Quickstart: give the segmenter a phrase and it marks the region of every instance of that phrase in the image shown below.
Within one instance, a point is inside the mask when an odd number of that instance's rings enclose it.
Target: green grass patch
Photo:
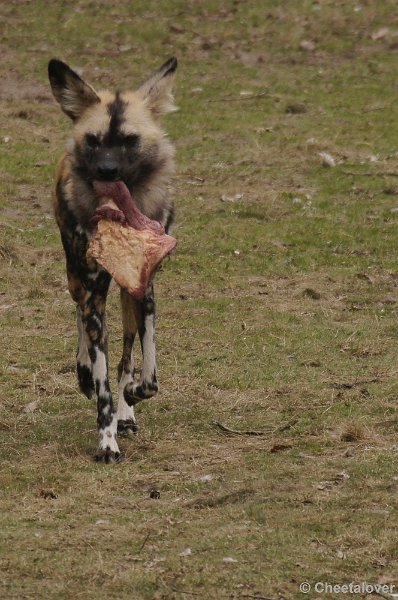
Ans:
[[[0,313],[3,350],[0,365],[1,491],[0,598],[130,598],[160,600],[186,598],[300,598],[299,583],[398,582],[394,525],[397,515],[397,324],[398,114],[395,85],[397,16],[395,3],[343,3],[275,1],[226,2],[139,1],[46,3],[41,1],[5,3],[0,9],[4,44],[0,117],[0,172],[3,184],[0,200]],[[76,338],[74,309],[67,290],[62,247],[50,207],[55,168],[70,133],[70,125],[51,97],[46,72],[48,59],[57,57],[78,68],[96,88],[126,89],[139,85],[151,71],[173,54],[180,60],[175,94],[179,112],[166,118],[167,131],[178,147],[175,186],[177,253],[157,276],[158,312],[157,323],[158,359],[161,391],[157,399],[136,407],[140,432],[135,440],[120,440],[125,461],[108,469],[91,460],[96,444],[95,403],[79,395],[74,370]],[[109,297],[110,365],[114,392],[122,337],[117,292]],[[335,166],[324,166],[324,152],[332,156]],[[235,432],[223,432],[216,421]]]

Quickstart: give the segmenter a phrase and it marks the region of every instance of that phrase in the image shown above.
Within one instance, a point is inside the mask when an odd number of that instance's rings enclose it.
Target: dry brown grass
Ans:
[[[363,3],[358,11],[348,3],[272,3],[250,2],[131,3],[119,1],[86,3],[7,2],[1,8],[6,45],[2,52],[1,126],[0,311],[3,352],[0,367],[1,491],[0,596],[6,600],[68,598],[176,600],[182,598],[300,598],[299,582],[396,582],[398,554],[394,535],[396,518],[397,392],[396,196],[392,192],[396,168],[397,106],[394,86],[396,5]],[[141,80],[148,70],[175,52],[182,60],[176,99],[182,110],[168,120],[168,128],[179,149],[176,185],[178,253],[158,277],[158,343],[161,391],[157,399],[138,406],[139,434],[135,440],[120,440],[125,461],[109,469],[92,461],[96,440],[94,405],[78,395],[74,372],[75,337],[74,310],[66,288],[62,249],[50,210],[54,165],[69,134],[46,85],[46,62],[53,54],[85,69],[85,77],[111,87]],[[110,361],[114,383],[122,336],[116,292],[109,299]],[[319,152],[328,152],[340,163],[333,168],[322,167]],[[290,104],[305,104],[307,112],[292,114],[285,111]],[[389,28],[384,38],[375,41],[371,35],[384,25]],[[299,47],[302,39],[315,42],[313,52]],[[239,434],[220,430],[217,421]],[[243,433],[262,430],[258,437]]]

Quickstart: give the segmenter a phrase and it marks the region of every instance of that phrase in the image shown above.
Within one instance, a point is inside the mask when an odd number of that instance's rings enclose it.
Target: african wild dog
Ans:
[[[118,368],[119,386],[119,398],[117,414],[114,407],[108,378],[107,339],[105,312],[106,299],[111,277],[95,261],[87,260],[86,253],[89,240],[95,226],[90,221],[101,201],[94,193],[93,184],[95,180],[124,181],[141,212],[163,224],[167,232],[173,220],[173,206],[168,196],[167,186],[174,168],[174,149],[158,121],[163,114],[174,110],[172,87],[178,60],[171,58],[140,87],[134,92],[112,94],[107,91],[97,92],[75,72],[62,62],[54,59],[49,62],[48,71],[53,95],[63,110],[74,122],[73,138],[58,167],[54,208],[65,253],[69,291],[77,306],[78,346],[77,357],[77,372],[80,389],[89,399],[95,391],[97,399],[99,442],[95,460],[112,463],[121,457],[117,442],[117,433],[130,435],[137,430],[133,406],[138,402],[155,394],[158,390],[156,371],[154,333],[155,302],[152,282],[148,287],[143,302],[136,301],[126,292],[121,290],[123,330],[123,354]],[[134,380],[133,343],[138,330],[143,356],[143,366],[139,381]]]

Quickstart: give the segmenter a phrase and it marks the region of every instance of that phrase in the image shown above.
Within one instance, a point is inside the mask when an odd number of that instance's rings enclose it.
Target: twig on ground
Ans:
[[[256,600],[276,600],[273,598],[264,596],[254,595],[244,594],[246,595],[241,596],[241,598],[250,598]]]
[[[359,114],[374,112],[383,111],[388,109],[390,107],[386,106],[379,106],[381,107],[376,107],[364,109],[363,111],[356,113]]]
[[[248,100],[264,97],[279,99],[279,96],[276,96],[266,91],[252,94],[245,94],[241,96],[237,97],[232,97],[226,96],[218,98],[210,99],[207,100],[208,103],[221,102],[232,102]]]
[[[218,496],[214,497],[200,497],[190,501],[184,505],[188,507],[199,508],[212,508],[221,506],[227,504],[238,503],[254,495],[255,491],[250,488],[244,488],[239,490]]]
[[[184,28],[178,25],[172,24],[168,28],[174,33],[182,33],[180,34],[186,33],[190,33],[195,36],[196,36],[205,41],[207,41],[207,36],[195,30],[190,29],[188,28]]]
[[[387,600],[392,600],[397,598],[397,595],[395,594],[387,594],[380,591],[378,591],[374,589],[371,593],[371,594],[379,596],[386,599]]]
[[[273,429],[259,430],[235,430],[228,427],[224,425],[218,421],[213,421],[214,425],[221,429],[224,432],[236,435],[241,435],[258,436],[265,435],[271,433],[272,433]]]
[[[173,591],[178,593],[192,595],[197,596],[201,595],[197,592],[195,592],[174,587],[175,586],[170,586],[170,589]]]
[[[272,433],[282,432],[288,429],[297,423],[298,418],[275,428],[272,428],[260,430],[235,430],[228,427],[224,425],[218,421],[215,421],[212,423],[223,431],[227,433],[236,435],[259,436],[266,435]]]
[[[369,378],[359,379],[355,381],[351,382],[342,382],[328,381],[324,381],[330,387],[336,389],[349,389],[366,384],[373,383],[380,383],[380,377]]]
[[[148,540],[150,536],[150,533],[148,533],[141,545],[138,551],[138,554],[142,551]]]
[[[351,171],[343,170],[342,173],[347,175],[359,177],[382,177],[387,176],[398,177],[398,172],[389,172],[391,171],[382,172],[376,173],[378,172],[355,172]]]
[[[285,424],[278,427],[273,431],[275,432],[282,432],[294,426],[298,421],[298,419],[293,419]]]

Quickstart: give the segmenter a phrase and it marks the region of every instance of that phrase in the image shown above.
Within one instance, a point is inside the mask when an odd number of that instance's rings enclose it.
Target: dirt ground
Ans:
[[[271,599],[370,597],[393,598],[397,593],[397,451],[398,336],[397,315],[398,122],[397,97],[398,18],[395,2],[270,1],[88,1],[52,2],[17,0],[1,3],[0,90],[0,312],[2,343],[0,362],[0,598],[6,600],[71,598],[172,600],[193,597],[206,599]],[[139,432],[135,440],[121,439],[124,462],[109,467],[92,461],[97,442],[95,404],[79,394],[75,374],[76,336],[73,305],[67,290],[63,253],[50,206],[56,166],[72,127],[51,96],[46,73],[48,59],[58,57],[77,69],[97,88],[132,89],[173,54],[180,60],[175,97],[180,110],[164,121],[177,150],[177,168],[172,191],[176,202],[178,251],[157,276],[159,396],[137,407]],[[108,301],[113,390],[123,341],[116,289]],[[337,586],[357,585],[345,592]]]

